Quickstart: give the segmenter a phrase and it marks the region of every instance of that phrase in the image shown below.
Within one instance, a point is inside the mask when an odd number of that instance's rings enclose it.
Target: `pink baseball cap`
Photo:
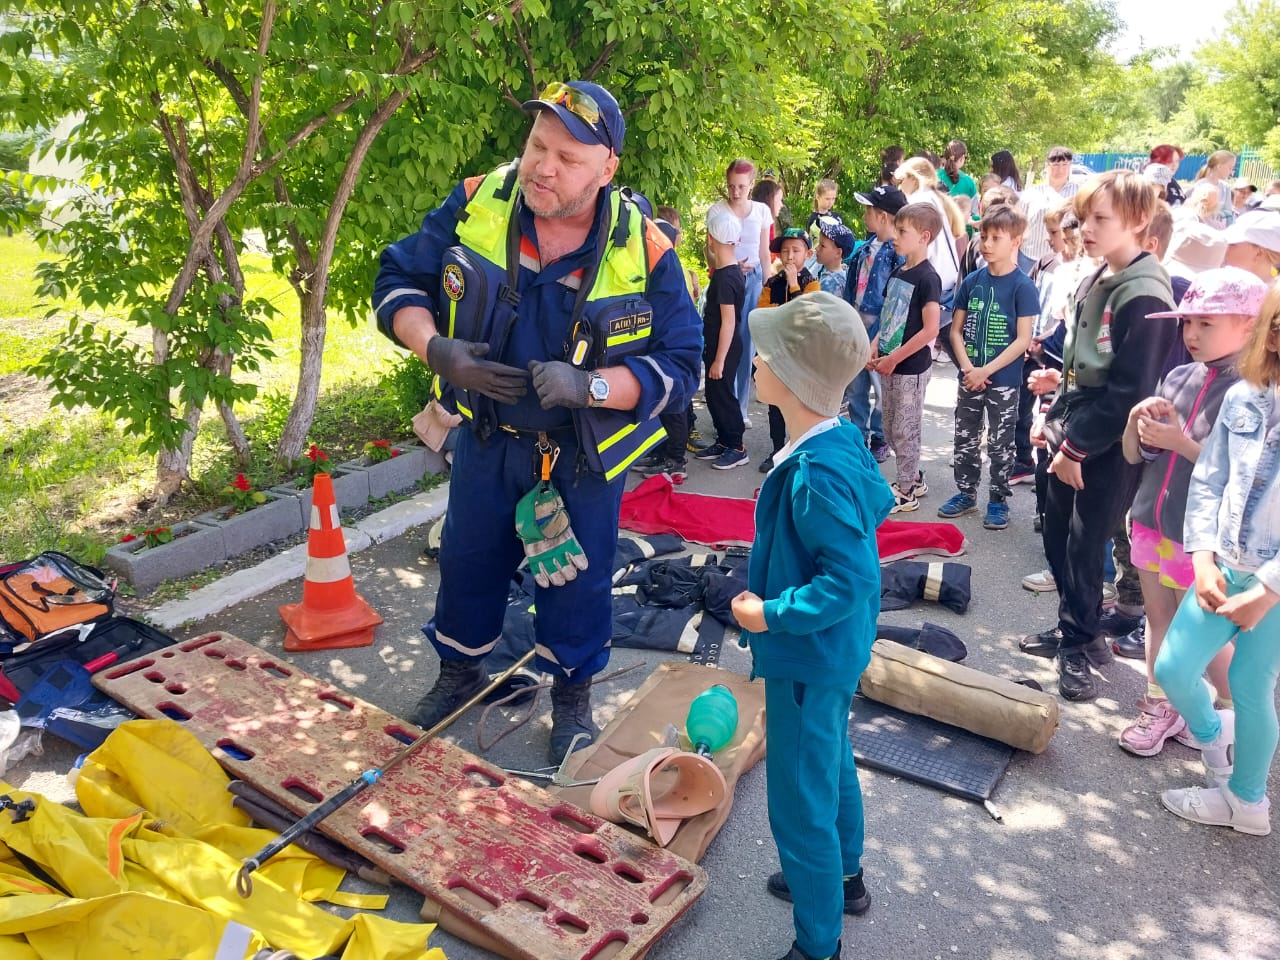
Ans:
[[[1204,271],[1196,276],[1176,310],[1149,314],[1149,318],[1167,318],[1189,316],[1258,315],[1269,286],[1254,274],[1239,268],[1227,266]]]

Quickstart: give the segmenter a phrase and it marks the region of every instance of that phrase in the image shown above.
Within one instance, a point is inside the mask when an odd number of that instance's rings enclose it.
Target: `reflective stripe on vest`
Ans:
[[[632,203],[623,206],[620,191],[611,190],[607,222],[601,225],[607,236],[604,256],[584,303],[583,318],[596,323],[615,304],[628,298],[642,299],[646,290],[648,273],[644,217]],[[508,267],[508,232],[510,217],[514,214],[517,192],[514,187],[506,198],[497,195],[507,181],[509,165],[491,172],[479,183],[456,227],[460,245],[486,262],[491,273],[505,275]],[[631,464],[667,436],[658,418],[635,422],[633,414],[590,407],[575,414],[590,422],[587,431],[579,430],[579,439],[585,446],[593,442],[583,432],[594,437],[595,464],[588,455],[592,467],[611,481],[624,473]],[[640,321],[633,317],[630,323],[621,323],[617,332],[603,331],[607,365],[614,365],[621,357],[641,353],[653,330],[651,313]],[[613,239],[621,215],[629,217],[626,244],[618,246]],[[470,421],[475,419],[474,413],[458,400],[459,391],[454,391],[454,404],[459,414]],[[449,326],[452,331],[455,306],[451,301]]]

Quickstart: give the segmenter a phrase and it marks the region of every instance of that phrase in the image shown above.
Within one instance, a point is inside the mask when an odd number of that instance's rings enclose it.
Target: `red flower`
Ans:
[[[119,543],[126,543],[134,541],[139,538],[135,535],[131,533],[125,535],[120,539]]]
[[[390,456],[394,458],[400,455],[402,451],[398,449],[390,449]]]
[[[238,473],[232,484],[232,486],[238,490],[247,492],[251,490],[252,488],[251,484],[243,473]]]
[[[391,440],[373,440],[369,442],[374,446],[385,449],[389,449],[391,445]]]

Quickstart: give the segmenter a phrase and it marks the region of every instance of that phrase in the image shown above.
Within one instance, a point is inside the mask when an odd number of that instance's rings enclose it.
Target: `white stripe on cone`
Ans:
[[[319,512],[319,507],[313,503],[311,509],[310,530],[333,529],[339,528],[339,515],[336,503],[329,505],[330,517],[330,524],[327,528],[321,526],[321,520]]]
[[[305,580],[316,583],[332,583],[351,578],[351,573],[347,554],[345,552],[337,557],[327,558],[308,556],[306,566]]]

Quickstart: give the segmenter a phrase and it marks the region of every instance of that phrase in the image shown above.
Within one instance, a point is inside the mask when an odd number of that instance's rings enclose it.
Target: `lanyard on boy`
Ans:
[[[560,446],[541,430],[534,448],[534,487],[518,501],[515,511],[515,525],[535,581],[540,587],[561,586],[575,579],[579,571],[588,569],[588,559],[573,533],[563,498],[551,482],[552,472],[560,453]]]

